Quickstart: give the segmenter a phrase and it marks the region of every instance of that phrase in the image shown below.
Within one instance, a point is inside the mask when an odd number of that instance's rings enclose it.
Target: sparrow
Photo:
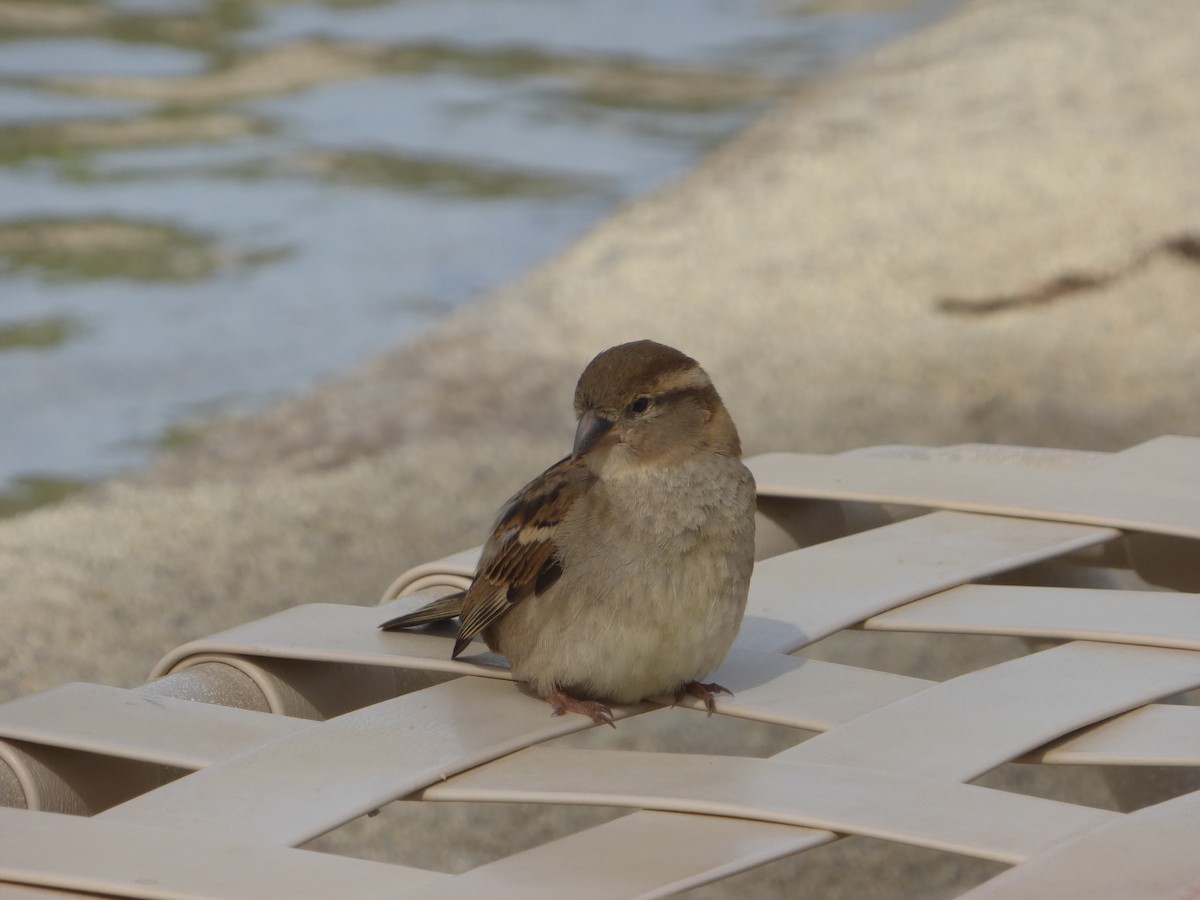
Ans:
[[[708,375],[693,358],[649,339],[611,347],[593,358],[579,378],[574,399],[577,424],[572,452],[525,486],[500,509],[469,589],[383,623],[384,631],[460,617],[453,659],[481,635],[490,649],[508,658],[515,678],[551,704],[555,716],[571,711],[615,727],[609,704],[628,704],[664,694],[700,697],[712,715],[715,693],[731,693],[721,685],[700,681],[722,661],[741,626],[754,559],[755,482],[741,459],[740,435]]]

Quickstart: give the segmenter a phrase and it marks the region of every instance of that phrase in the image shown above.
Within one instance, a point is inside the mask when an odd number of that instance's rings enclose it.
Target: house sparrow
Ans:
[[[698,681],[723,660],[741,624],[753,565],[755,492],[754,478],[741,461],[739,434],[710,379],[696,361],[675,349],[646,339],[613,347],[596,356],[581,374],[574,397],[578,423],[572,452],[519,491],[500,511],[469,589],[379,626],[388,631],[459,616],[460,623],[452,658],[462,653],[477,635],[510,661],[514,676],[550,702],[556,715],[571,711],[613,725],[610,704],[627,704],[665,693],[699,696],[712,714],[714,693],[729,691],[717,684]]]

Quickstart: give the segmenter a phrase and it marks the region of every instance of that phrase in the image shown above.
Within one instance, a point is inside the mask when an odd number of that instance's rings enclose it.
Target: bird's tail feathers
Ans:
[[[391,619],[381,624],[379,628],[386,631],[398,630],[448,620],[460,614],[465,591],[460,591],[435,600],[412,612]]]

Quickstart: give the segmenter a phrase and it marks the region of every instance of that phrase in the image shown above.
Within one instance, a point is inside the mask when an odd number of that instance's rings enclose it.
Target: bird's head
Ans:
[[[613,452],[619,453],[623,464],[670,465],[702,450],[737,456],[741,453],[737,431],[707,373],[690,357],[676,349],[650,340],[641,340],[612,347],[596,356],[583,371],[574,394],[578,424],[571,457],[585,459],[594,471],[599,471]]]

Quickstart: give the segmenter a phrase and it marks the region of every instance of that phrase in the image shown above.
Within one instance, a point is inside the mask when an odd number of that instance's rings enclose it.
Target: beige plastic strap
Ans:
[[[848,767],[741,758],[639,752],[532,748],[428,789],[424,796],[435,799],[553,802],[628,806],[771,821],[896,840],[1014,864],[1072,835],[1089,830],[1118,817],[1114,813],[952,782]]]
[[[280,737],[314,726],[312,722],[280,716],[264,716],[250,711],[165,697],[147,697],[138,692],[91,684],[68,684],[0,706],[0,735],[4,738],[192,769],[198,769]]]
[[[964,462],[945,462],[935,466],[914,459],[779,453],[766,454],[748,461],[762,495],[902,504],[1108,526],[1134,531],[1200,538],[1200,485],[1186,469],[1196,466],[1195,446],[1180,438],[1154,455],[1157,463],[1167,458],[1173,467],[1165,472],[1127,459],[1120,467],[1122,477],[1117,479],[1103,466],[1074,470],[1029,468],[1014,480],[1011,466]]]
[[[197,658],[220,656],[236,656],[395,667],[451,674],[473,674],[509,680],[511,676],[501,658],[477,653],[478,663],[451,660],[446,650],[446,636],[415,632],[380,632],[377,626],[394,613],[387,607],[362,607],[331,604],[311,604],[285,610],[279,613],[179,647],[160,660],[151,673],[152,677],[162,676],[190,664]],[[435,593],[417,595],[417,602],[403,601],[406,608],[439,595]]]
[[[1124,816],[1090,832],[1051,848],[1019,867],[964,895],[972,900],[1025,900],[1036,897],[1085,897],[1089,900],[1128,900],[1132,898],[1193,898],[1200,894],[1200,856],[1197,852],[1197,829],[1200,822],[1200,792],[1195,792]]]
[[[560,900],[565,894],[573,900],[606,900],[629,897],[665,897],[837,839],[836,833],[752,820],[653,812],[639,812],[492,862],[414,893],[413,900],[458,900],[465,897],[500,897],[506,894],[526,900]]]
[[[862,627],[873,630],[1019,635],[1042,638],[1099,640],[1130,644],[1200,650],[1200,595],[1162,592],[1109,590],[1102,591],[1066,588],[971,584],[927,597],[868,619]]]
[[[722,714],[817,731],[824,731],[934,685],[933,681],[811,659],[742,650],[736,646],[711,678],[733,691],[733,697],[717,699],[717,707]],[[679,703],[699,708],[698,702],[685,699]]]
[[[1200,707],[1155,704],[1200,685],[1200,594],[989,583],[994,575],[1013,582],[1034,563],[1143,564],[1170,584],[1190,584],[1200,525],[1200,439],[1166,438],[1114,455],[1005,448],[891,449],[831,458],[778,454],[751,460],[769,513],[744,629],[713,679],[736,692],[717,701],[717,713],[820,733],[769,759],[537,747],[553,738],[593,726],[582,716],[551,717],[547,704],[519,690],[502,661],[477,644],[460,661],[449,660],[450,631],[378,632],[381,620],[467,584],[478,550],[420,567],[396,580],[380,608],[319,604],[289,610],[177,648],[154,669],[160,680],[133,691],[72,684],[0,707],[0,802],[14,806],[59,803],[92,819],[0,808],[0,893],[28,894],[31,884],[128,897],[405,896],[435,898],[482,895],[544,897],[663,896],[855,833],[1006,862],[1016,867],[980,890],[986,896],[1145,896],[1194,888],[1197,795],[1179,779],[1178,799],[1127,815],[963,783],[1006,762],[1194,767],[1200,765]],[[628,806],[632,814],[453,876],[309,853],[293,847],[397,798],[495,800]],[[942,682],[788,655],[847,627],[886,632],[1001,634],[1066,642]],[[813,503],[809,498],[906,504],[910,511]],[[666,718],[661,698],[615,714]]]
[[[61,898],[68,895],[64,889],[58,887],[52,888],[45,888],[25,886],[10,884],[0,884],[0,900],[51,900],[51,898]],[[71,892],[68,896],[82,896]]]
[[[369,706],[247,751],[100,814],[101,819],[278,846],[294,846],[455,773],[535,743],[591,726],[590,721],[580,716],[551,717],[546,705],[515,690],[511,684],[485,679],[460,679]]]
[[[380,864],[287,848],[261,846],[216,835],[204,836],[160,828],[120,824],[106,820],[0,808],[0,847],[6,880],[29,885],[43,885],[96,894],[148,898],[206,897],[211,898],[253,897],[257,900],[291,900],[300,895],[315,897],[392,898],[446,878],[444,874],[401,866]]]
[[[780,758],[850,765],[966,781],[1066,733],[1144,703],[1200,685],[1200,653],[1184,651],[1076,642],[963,675],[864,715],[782,753]]]
[[[1146,765],[1157,766],[1200,766],[1200,707],[1158,704],[1139,708],[1053,743],[1040,751],[1029,754],[1028,760],[1056,764]]]
[[[736,643],[739,647],[788,653],[878,613],[940,590],[1111,540],[1118,534],[1108,529],[1059,523],[1035,522],[960,513],[938,512],[773,557],[755,565],[746,620]]]

